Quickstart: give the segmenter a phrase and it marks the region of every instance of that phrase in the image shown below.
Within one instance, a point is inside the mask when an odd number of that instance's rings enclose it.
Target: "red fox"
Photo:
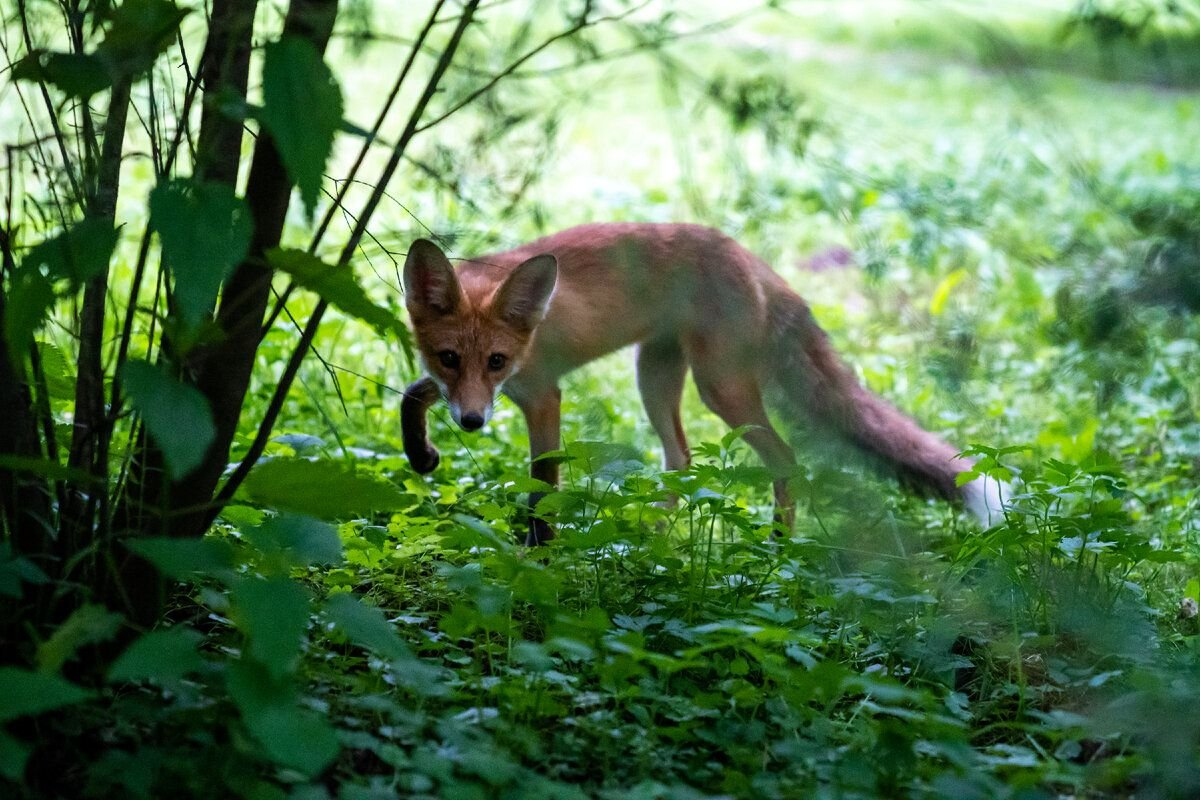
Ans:
[[[500,387],[522,410],[528,425],[533,476],[551,485],[557,484],[557,464],[538,456],[560,448],[560,377],[575,368],[627,345],[636,345],[637,383],[650,423],[662,441],[665,468],[678,471],[689,464],[689,451],[680,416],[680,400],[689,366],[703,402],[732,427],[751,426],[745,438],[772,474],[777,520],[790,531],[795,509],[786,481],[794,466],[793,450],[775,430],[764,408],[764,389],[773,388],[815,420],[895,466],[903,475],[948,498],[958,496],[984,521],[1001,510],[999,486],[979,479],[958,488],[955,476],[972,467],[956,450],[861,385],[835,352],[804,301],[767,264],[718,231],[700,225],[615,223],[578,226],[503,253],[463,261],[456,271],[439,248],[427,240],[415,240],[406,259],[403,282],[418,349],[428,375],[407,388],[402,404],[402,430],[406,454],[415,470],[424,473],[436,468],[440,455],[427,438],[425,413],[439,395],[447,399],[454,422],[471,432],[488,423]],[[535,546],[553,537],[552,527],[532,515],[526,543]]]

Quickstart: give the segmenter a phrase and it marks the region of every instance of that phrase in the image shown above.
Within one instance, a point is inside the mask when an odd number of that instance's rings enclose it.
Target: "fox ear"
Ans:
[[[410,246],[404,268],[403,277],[406,304],[411,315],[428,310],[442,315],[452,313],[460,302],[461,290],[452,266],[442,251],[433,243],[424,239],[418,239]]]
[[[532,331],[545,315],[557,282],[557,262],[554,256],[543,253],[520,264],[507,278],[496,293],[493,308],[500,317],[520,330]]]

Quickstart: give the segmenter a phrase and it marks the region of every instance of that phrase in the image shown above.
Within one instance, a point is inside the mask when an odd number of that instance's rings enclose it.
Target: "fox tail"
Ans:
[[[956,476],[974,466],[970,460],[958,457],[956,449],[862,385],[832,347],[827,335],[817,324],[804,300],[790,292],[773,297],[769,311],[774,335],[772,361],[775,368],[775,380],[789,405],[798,406],[857,446],[882,458],[896,469],[900,477],[949,499],[958,499],[986,526],[1002,517],[1004,485],[983,475],[959,487]]]

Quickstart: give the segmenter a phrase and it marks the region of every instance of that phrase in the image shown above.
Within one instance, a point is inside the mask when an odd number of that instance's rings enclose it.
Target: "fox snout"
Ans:
[[[490,402],[479,407],[470,407],[450,399],[448,403],[453,420],[463,429],[470,432],[477,431],[485,425],[492,415],[492,406]]]

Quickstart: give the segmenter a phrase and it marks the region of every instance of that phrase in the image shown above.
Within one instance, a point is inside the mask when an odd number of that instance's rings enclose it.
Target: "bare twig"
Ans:
[[[377,136],[401,89],[429,32],[433,28],[446,0],[437,0],[425,24],[413,45],[367,137],[364,141],[349,172],[340,184],[336,196],[328,207],[309,245],[308,252],[315,253],[329,226],[335,213],[342,207],[346,195]],[[278,297],[267,320],[263,326],[262,337],[271,329],[296,286],[292,281]]]
[[[438,61],[380,177],[339,257],[336,268],[345,268],[358,247],[370,218],[377,207],[411,140],[416,134],[419,123],[443,76],[455,54],[480,0],[468,0],[461,17]],[[205,527],[211,523],[220,507],[229,501],[265,449],[272,429],[328,306],[323,298],[313,311],[276,387],[265,415],[246,454],[219,492]]]

